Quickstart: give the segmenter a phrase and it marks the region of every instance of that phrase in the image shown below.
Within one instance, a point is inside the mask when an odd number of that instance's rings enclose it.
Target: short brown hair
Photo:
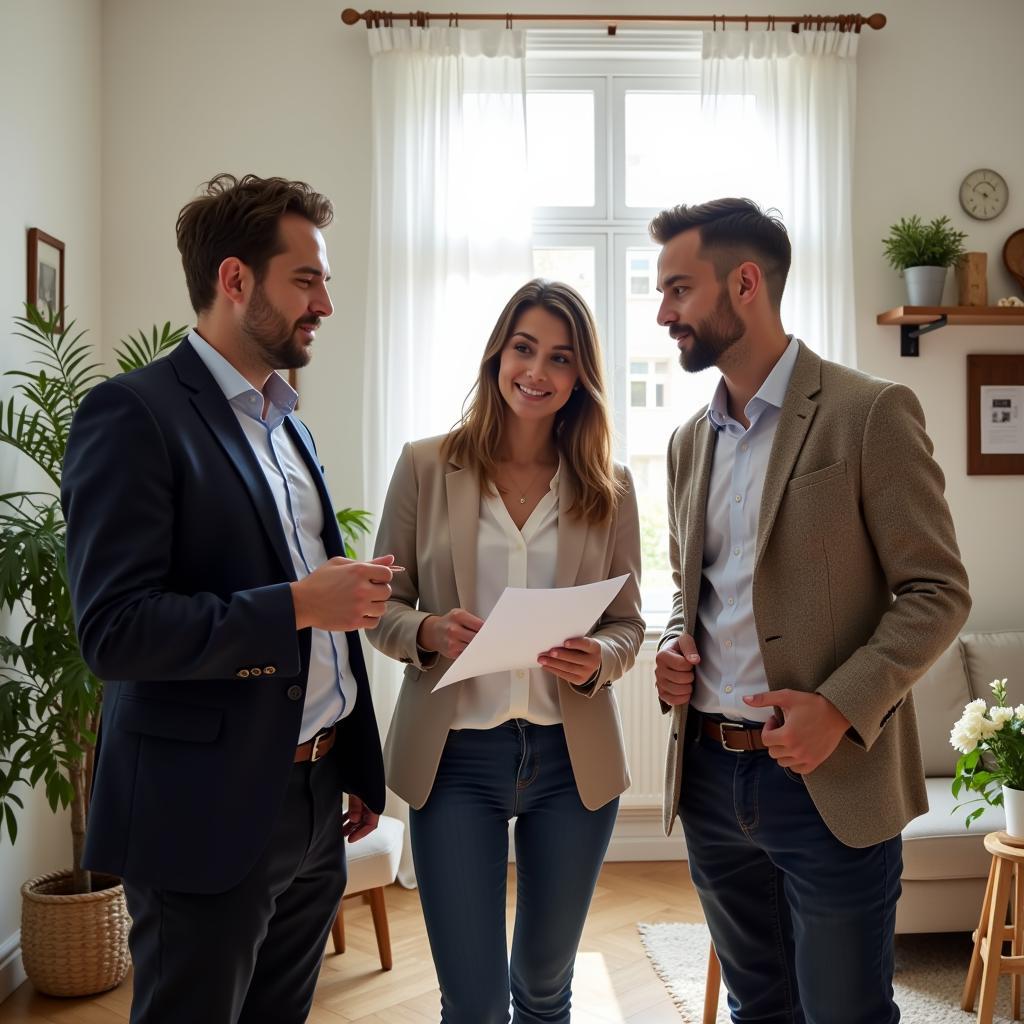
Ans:
[[[776,309],[780,304],[792,258],[791,244],[785,227],[776,210],[763,211],[755,202],[746,198],[723,198],[696,205],[683,204],[661,211],[650,222],[649,231],[653,240],[663,245],[682,232],[695,228],[699,229],[701,244],[700,255],[714,264],[717,277],[721,280],[733,269],[747,259],[760,265],[765,276],[769,295]]]
[[[279,233],[279,222],[282,215],[289,212],[300,214],[319,228],[327,226],[333,218],[333,208],[329,199],[313,190],[307,183],[275,177],[264,179],[250,173],[237,180],[232,174],[220,173],[202,186],[202,194],[181,209],[176,224],[177,243],[182,259],[190,300],[197,314],[208,309],[214,302],[218,269],[225,258],[236,257],[252,269],[258,282],[262,280],[269,260],[282,250]]]

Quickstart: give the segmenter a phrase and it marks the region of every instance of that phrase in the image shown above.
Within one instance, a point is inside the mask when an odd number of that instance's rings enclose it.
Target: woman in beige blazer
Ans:
[[[614,823],[619,795],[630,785],[612,682],[630,669],[643,638],[639,588],[640,546],[636,500],[628,470],[611,461],[612,435],[603,381],[602,359],[593,318],[581,296],[564,284],[535,280],[518,290],[502,312],[484,352],[476,385],[461,422],[451,434],[405,445],[389,488],[376,545],[408,570],[392,580],[392,595],[378,628],[366,634],[376,648],[408,665],[385,751],[389,786],[411,805],[410,830],[418,883],[442,997],[442,1024],[508,1022],[510,988],[516,1022],[569,1022],[572,971],[582,927]],[[628,580],[589,634],[537,655],[537,668],[468,679],[432,693],[432,687],[473,637],[505,587],[566,587],[628,574]],[[518,900],[510,964],[505,935],[508,822],[515,817]]]

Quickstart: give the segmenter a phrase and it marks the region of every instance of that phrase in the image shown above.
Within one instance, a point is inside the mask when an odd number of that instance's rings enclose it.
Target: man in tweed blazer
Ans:
[[[927,808],[911,687],[960,630],[970,607],[966,578],[920,405],[911,390],[821,359],[783,329],[778,310],[792,254],[784,226],[748,200],[725,199],[662,212],[652,221],[651,236],[663,246],[659,260],[660,324],[667,326],[688,372],[717,366],[723,375],[711,404],[674,432],[668,454],[670,553],[676,593],[657,659],[656,684],[664,708],[671,711],[664,812],[666,833],[680,814],[692,873],[721,962],[734,1021],[786,1024],[888,1024],[900,1018],[892,997],[894,921],[902,867],[900,830]]]

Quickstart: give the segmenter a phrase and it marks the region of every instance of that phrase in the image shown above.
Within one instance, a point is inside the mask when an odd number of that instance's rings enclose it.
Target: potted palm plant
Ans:
[[[890,234],[883,241],[885,255],[890,264],[905,276],[908,304],[919,306],[940,306],[948,268],[959,264],[965,255],[966,233],[955,230],[945,215],[925,224],[917,214],[903,219],[890,227]]]
[[[71,870],[38,877],[23,885],[22,953],[25,969],[37,989],[52,995],[86,995],[119,985],[128,969],[127,937],[129,922],[120,880],[92,875],[81,866],[94,752],[101,702],[101,685],[82,659],[74,626],[65,556],[65,527],[58,497],[64,453],[73,415],[88,391],[106,377],[73,320],[60,330],[62,310],[49,320],[28,304],[25,316],[16,318],[16,335],[28,341],[35,352],[26,369],[12,369],[4,375],[15,380],[10,398],[0,402],[0,444],[10,446],[33,463],[41,475],[40,489],[15,491],[0,495],[0,607],[9,615],[0,639],[0,834],[15,842],[23,787],[42,785],[52,810],[71,807]],[[152,361],[178,343],[187,331],[167,324],[122,341],[114,353],[120,370],[126,372]]]

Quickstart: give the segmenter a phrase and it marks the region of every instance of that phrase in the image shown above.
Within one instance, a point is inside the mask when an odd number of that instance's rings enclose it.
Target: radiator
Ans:
[[[654,683],[654,664],[656,652],[654,641],[649,641],[644,644],[633,668],[614,685],[621,714],[626,755],[632,781],[631,787],[620,799],[620,808],[661,808],[662,800],[667,733],[671,716],[662,714]]]

